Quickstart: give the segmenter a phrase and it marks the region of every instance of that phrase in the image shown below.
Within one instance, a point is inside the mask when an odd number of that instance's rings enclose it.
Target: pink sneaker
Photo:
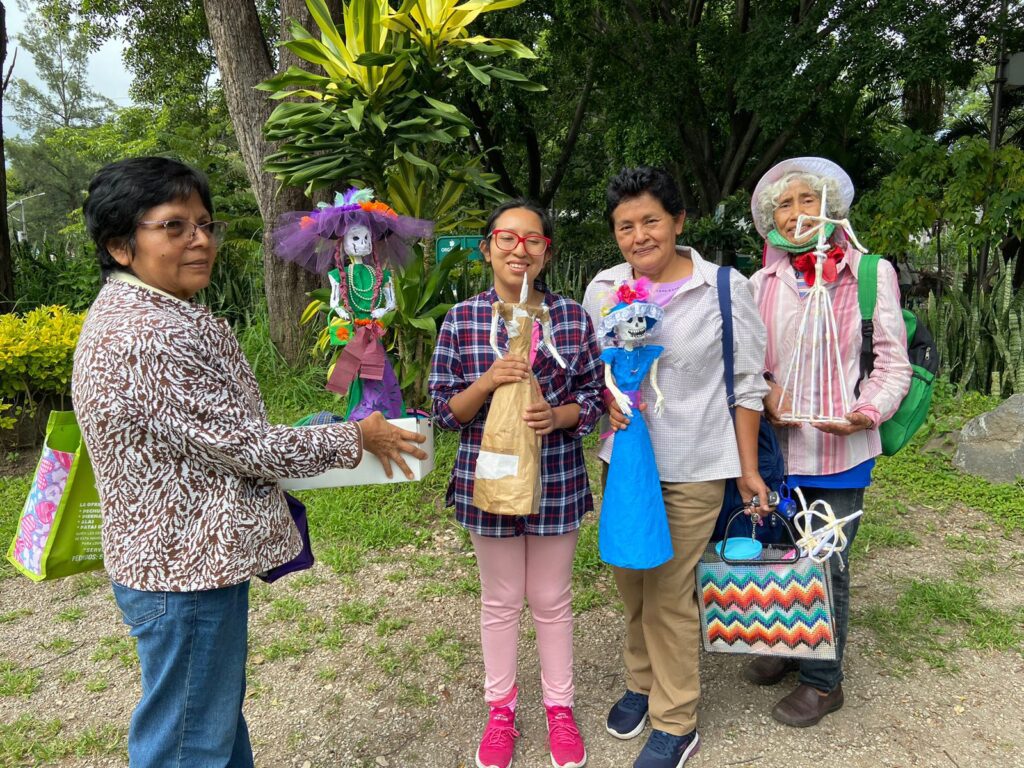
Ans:
[[[507,706],[490,708],[490,714],[476,754],[476,762],[477,768],[508,768],[512,762],[516,737],[520,735],[514,726],[515,715],[513,710]]]
[[[554,768],[581,768],[586,764],[587,756],[583,740],[574,720],[572,707],[560,706],[546,706],[551,762]]]

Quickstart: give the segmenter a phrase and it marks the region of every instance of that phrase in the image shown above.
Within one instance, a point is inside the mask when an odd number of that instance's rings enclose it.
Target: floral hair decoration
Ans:
[[[602,316],[598,329],[599,336],[613,337],[618,323],[640,317],[645,318],[648,331],[664,317],[664,310],[649,300],[652,292],[650,278],[642,277],[637,280],[628,280],[621,283],[609,295],[609,302],[602,310]]]
[[[399,215],[390,206],[374,199],[374,192],[371,188],[359,189],[352,187],[344,193],[336,193],[333,203],[320,202],[314,211],[289,212],[280,216],[272,234],[275,251],[279,258],[295,263],[312,272],[321,274],[336,266],[341,259],[340,247],[346,231],[360,224],[368,229],[373,243],[373,253],[378,263],[393,268],[401,268],[409,262],[412,255],[410,244],[418,239],[430,236],[433,231],[433,222]]]

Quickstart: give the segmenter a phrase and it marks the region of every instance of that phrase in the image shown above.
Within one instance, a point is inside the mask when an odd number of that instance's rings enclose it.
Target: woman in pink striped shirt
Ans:
[[[861,254],[848,240],[841,227],[827,226],[827,261],[821,277],[831,296],[838,338],[839,360],[829,374],[833,384],[821,390],[831,394],[833,412],[844,415],[846,421],[792,423],[779,418],[790,406],[784,405],[781,383],[787,380],[808,292],[815,281],[813,252],[818,234],[796,235],[799,215],[819,216],[824,189],[829,218],[844,219],[854,196],[853,182],[841,167],[823,158],[805,157],[782,161],[766,173],[755,188],[751,207],[756,228],[765,239],[764,266],[751,279],[761,317],[768,331],[765,372],[772,390],[765,399],[765,411],[777,430],[786,459],[790,488],[801,487],[809,503],[818,498],[830,504],[838,518],[863,509],[864,490],[870,483],[875,457],[882,453],[878,426],[896,411],[910,384],[911,372],[895,271],[887,261],[880,259],[877,275],[877,300],[873,318],[874,369],[863,379],[860,372],[862,327],[857,292],[857,275]],[[847,634],[850,578],[846,551],[830,559],[836,627],[836,661],[796,661],[780,657],[759,657],[746,668],[747,679],[766,686],[780,682],[788,672],[799,670],[799,684],[775,705],[773,717],[787,726],[809,727],[843,706],[842,661]],[[851,543],[857,531],[859,517],[843,529]]]

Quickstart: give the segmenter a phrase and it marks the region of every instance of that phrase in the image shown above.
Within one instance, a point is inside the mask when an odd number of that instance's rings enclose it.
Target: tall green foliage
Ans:
[[[1024,295],[1014,292],[1015,260],[992,259],[987,275],[978,275],[979,252],[988,243],[996,254],[1003,240],[1024,235],[1024,150],[1007,144],[993,152],[982,138],[962,138],[948,147],[925,135],[906,130],[894,135],[888,149],[898,160],[893,171],[857,206],[855,219],[865,244],[873,251],[915,262],[925,273],[939,276],[922,312],[937,341],[942,369],[953,383],[969,389],[1001,395],[1024,391],[1024,362],[1020,335],[1024,324]]]
[[[1017,260],[1006,263],[998,260],[992,290],[974,296],[962,289],[962,275],[953,275],[953,285],[939,297],[932,293],[921,311],[922,320],[932,330],[939,353],[942,370],[951,382],[965,389],[1002,396],[1024,392],[1024,293],[1014,291],[1012,282]]]

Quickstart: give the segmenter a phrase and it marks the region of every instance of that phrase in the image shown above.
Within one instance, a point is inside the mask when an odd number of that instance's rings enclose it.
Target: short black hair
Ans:
[[[124,159],[104,166],[92,177],[83,209],[86,227],[96,246],[101,272],[105,277],[110,271],[121,268],[108,249],[108,244],[120,240],[126,241],[129,251],[134,253],[136,228],[146,211],[168,202],[185,200],[196,192],[212,217],[214,210],[207,177],[199,171],[183,163],[169,158],[150,156]]]
[[[554,232],[553,221],[548,211],[533,201],[523,197],[518,197],[509,200],[495,208],[490,215],[482,231],[482,235],[485,239],[489,237],[496,221],[506,211],[519,208],[525,209],[537,214],[542,223],[543,235],[552,240]]]
[[[684,206],[678,185],[670,173],[663,168],[641,166],[633,168],[623,168],[608,184],[606,190],[606,209],[605,213],[609,226],[613,226],[613,215],[618,206],[625,201],[648,193],[655,197],[673,218],[684,212]]]

